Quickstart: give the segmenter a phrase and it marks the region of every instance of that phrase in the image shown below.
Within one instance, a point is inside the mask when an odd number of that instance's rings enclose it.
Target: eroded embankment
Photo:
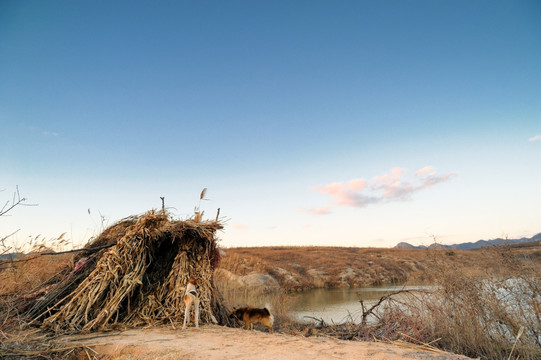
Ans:
[[[228,287],[239,289],[259,289],[263,291],[271,291],[280,287],[288,292],[327,287],[360,287],[409,282],[422,283],[427,281],[430,275],[427,270],[436,262],[444,260],[470,267],[473,272],[485,270],[490,257],[483,252],[438,250],[423,250],[367,248],[315,247],[255,247],[253,248],[234,248],[223,250],[220,267],[215,274],[216,280]]]

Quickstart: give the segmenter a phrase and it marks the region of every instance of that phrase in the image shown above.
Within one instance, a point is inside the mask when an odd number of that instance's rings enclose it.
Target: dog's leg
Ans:
[[[195,324],[198,329],[199,326],[199,317],[200,305],[200,301],[198,297],[196,297],[195,302]]]
[[[190,310],[192,301],[190,297],[187,294],[185,297],[185,308],[186,306],[185,312],[185,316],[184,320],[183,329],[186,329],[187,322],[188,324],[190,320]]]
[[[266,319],[265,319],[261,321],[261,324],[266,327],[269,331],[271,333],[273,333],[273,317],[271,317]]]

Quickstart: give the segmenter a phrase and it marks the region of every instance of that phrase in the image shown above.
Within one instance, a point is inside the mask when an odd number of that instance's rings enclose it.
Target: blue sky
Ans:
[[[0,236],[19,230],[12,240],[23,244],[30,235],[51,238],[65,232],[75,245],[99,233],[102,215],[108,223],[161,206],[160,195],[176,217],[187,218],[198,204],[200,190],[208,188],[208,199],[200,205],[212,219],[220,207],[226,226],[221,236],[223,246],[282,245],[394,246],[399,241],[428,244],[434,234],[443,244],[506,236],[531,236],[541,231],[541,138],[541,3],[534,1],[273,1],[187,2],[113,1],[5,1],[0,1],[0,175],[0,200],[9,201],[17,184],[25,197],[39,206],[21,208],[0,219]]]

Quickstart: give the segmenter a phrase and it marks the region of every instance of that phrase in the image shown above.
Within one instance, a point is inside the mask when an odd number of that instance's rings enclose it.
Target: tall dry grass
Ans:
[[[271,288],[260,285],[256,283],[245,282],[241,278],[260,273],[266,273],[270,270],[270,266],[259,258],[254,256],[244,256],[234,255],[222,258],[221,265],[222,269],[215,271],[214,278],[215,284],[222,295],[226,303],[230,308],[246,306],[260,308],[267,307],[274,317],[274,329],[277,331],[288,331],[296,325],[289,315],[294,305],[294,299],[288,295],[285,289],[279,287]],[[264,330],[262,326],[256,325],[256,329]],[[220,271],[225,268],[230,274]]]
[[[43,238],[39,235],[30,239],[23,246],[16,244],[9,248],[18,255],[0,260],[0,294],[21,294],[26,293],[45,282],[60,272],[68,265],[72,264],[73,254],[45,255],[42,254],[64,249],[68,242],[63,233],[58,238],[50,239]],[[28,253],[26,255],[22,254],[23,250]]]
[[[478,273],[451,260],[440,251],[434,253],[432,272],[432,279],[437,288],[433,293],[408,294],[407,301],[389,303],[384,313],[384,319],[394,319],[396,327],[406,324],[417,329],[418,334],[408,334],[424,343],[435,341],[436,346],[447,351],[487,360],[520,359],[528,360],[541,359],[541,269],[538,262],[518,257],[505,247],[495,247],[485,250],[490,256],[492,263],[484,274]]]
[[[229,259],[224,264],[235,273],[245,275],[255,272],[272,274],[280,267],[301,278],[310,275],[309,269],[317,268],[328,275],[336,274],[347,266],[359,271],[368,264],[371,268],[364,271],[395,271],[397,279],[404,270],[402,266],[405,262],[413,266],[407,271],[420,271],[424,268],[428,269],[423,278],[427,283],[435,285],[435,290],[428,292],[417,292],[403,293],[384,302],[377,312],[377,323],[359,324],[352,321],[332,326],[323,323],[312,326],[307,333],[320,332],[343,339],[358,340],[370,340],[405,341],[425,347],[435,348],[476,358],[490,360],[522,359],[526,360],[541,359],[541,265],[539,261],[538,250],[519,247],[493,247],[475,251],[447,250],[421,250],[405,251],[396,249],[351,249],[274,247],[270,248],[247,248],[227,250]],[[262,303],[257,298],[228,299],[233,302]],[[338,255],[331,264],[329,254]],[[256,296],[254,292],[247,292],[252,296]],[[293,322],[285,319],[284,324]]]

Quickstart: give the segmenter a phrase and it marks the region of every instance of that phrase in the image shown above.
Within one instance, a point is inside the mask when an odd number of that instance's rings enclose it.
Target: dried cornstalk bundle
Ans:
[[[79,280],[78,285],[70,293],[58,292],[54,304],[49,297],[46,311],[35,317],[36,321],[43,321],[43,326],[57,331],[74,330],[87,331],[106,328],[119,324],[133,326],[158,322],[183,322],[185,306],[183,300],[185,288],[190,277],[198,278],[199,292],[201,303],[201,323],[217,323],[223,325],[230,325],[229,314],[220,295],[214,285],[212,277],[213,265],[217,263],[217,257],[215,232],[223,227],[216,221],[173,221],[161,212],[150,212],[142,216],[124,221],[104,231],[107,236],[100,236],[92,246],[116,243],[115,245],[92,256],[99,257],[88,276]]]

